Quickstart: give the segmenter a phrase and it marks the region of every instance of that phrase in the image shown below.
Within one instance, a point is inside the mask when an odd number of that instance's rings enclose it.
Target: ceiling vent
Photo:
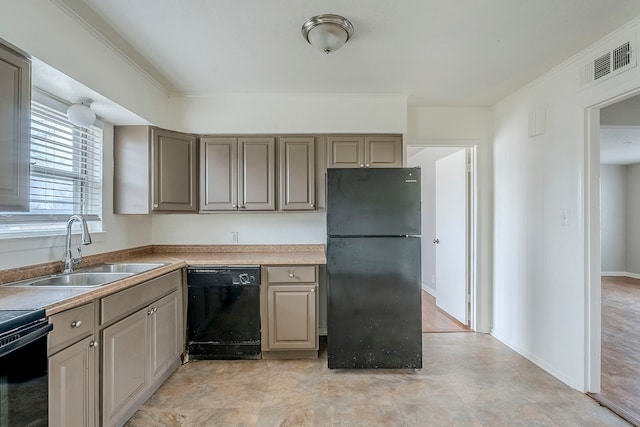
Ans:
[[[586,64],[580,68],[580,74],[579,78],[580,88],[583,89],[634,67],[636,64],[634,49],[634,44],[630,39],[620,44],[617,42],[615,47]]]

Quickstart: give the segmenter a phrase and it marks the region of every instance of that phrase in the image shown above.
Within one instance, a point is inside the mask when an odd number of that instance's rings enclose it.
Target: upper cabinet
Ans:
[[[193,212],[197,211],[196,136],[147,126],[120,126],[114,128],[114,213],[127,214],[145,214],[152,211]]]
[[[385,135],[367,136],[347,135],[327,136],[328,168],[376,168],[385,167],[390,168],[403,166],[402,152],[403,154],[401,136],[397,135],[383,136]]]
[[[279,137],[279,210],[312,210],[316,208],[315,180],[316,176],[315,161],[315,137]]]
[[[200,141],[200,211],[222,211],[229,210],[252,211],[261,210],[266,211],[275,210],[275,137],[203,137]]]
[[[31,94],[31,64],[29,60],[21,55],[0,45],[0,211],[7,211],[16,212],[29,210],[29,167],[30,145],[30,116]]]

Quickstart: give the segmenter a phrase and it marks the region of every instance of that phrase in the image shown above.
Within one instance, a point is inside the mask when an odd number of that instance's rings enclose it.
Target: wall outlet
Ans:
[[[234,243],[238,243],[238,233],[237,231],[233,231],[232,233],[231,231],[231,242]]]

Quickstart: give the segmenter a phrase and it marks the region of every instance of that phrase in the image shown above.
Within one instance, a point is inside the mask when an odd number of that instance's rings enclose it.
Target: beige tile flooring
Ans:
[[[626,422],[587,396],[566,386],[489,335],[474,333],[423,334],[424,366],[422,370],[327,370],[326,354],[317,360],[195,361],[181,366],[129,421],[129,426],[435,426],[628,426]]]

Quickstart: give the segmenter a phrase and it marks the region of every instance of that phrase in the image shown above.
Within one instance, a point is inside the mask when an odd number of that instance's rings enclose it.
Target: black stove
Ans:
[[[46,318],[44,309],[40,309],[38,310],[0,310],[0,335],[9,331],[20,327]]]

